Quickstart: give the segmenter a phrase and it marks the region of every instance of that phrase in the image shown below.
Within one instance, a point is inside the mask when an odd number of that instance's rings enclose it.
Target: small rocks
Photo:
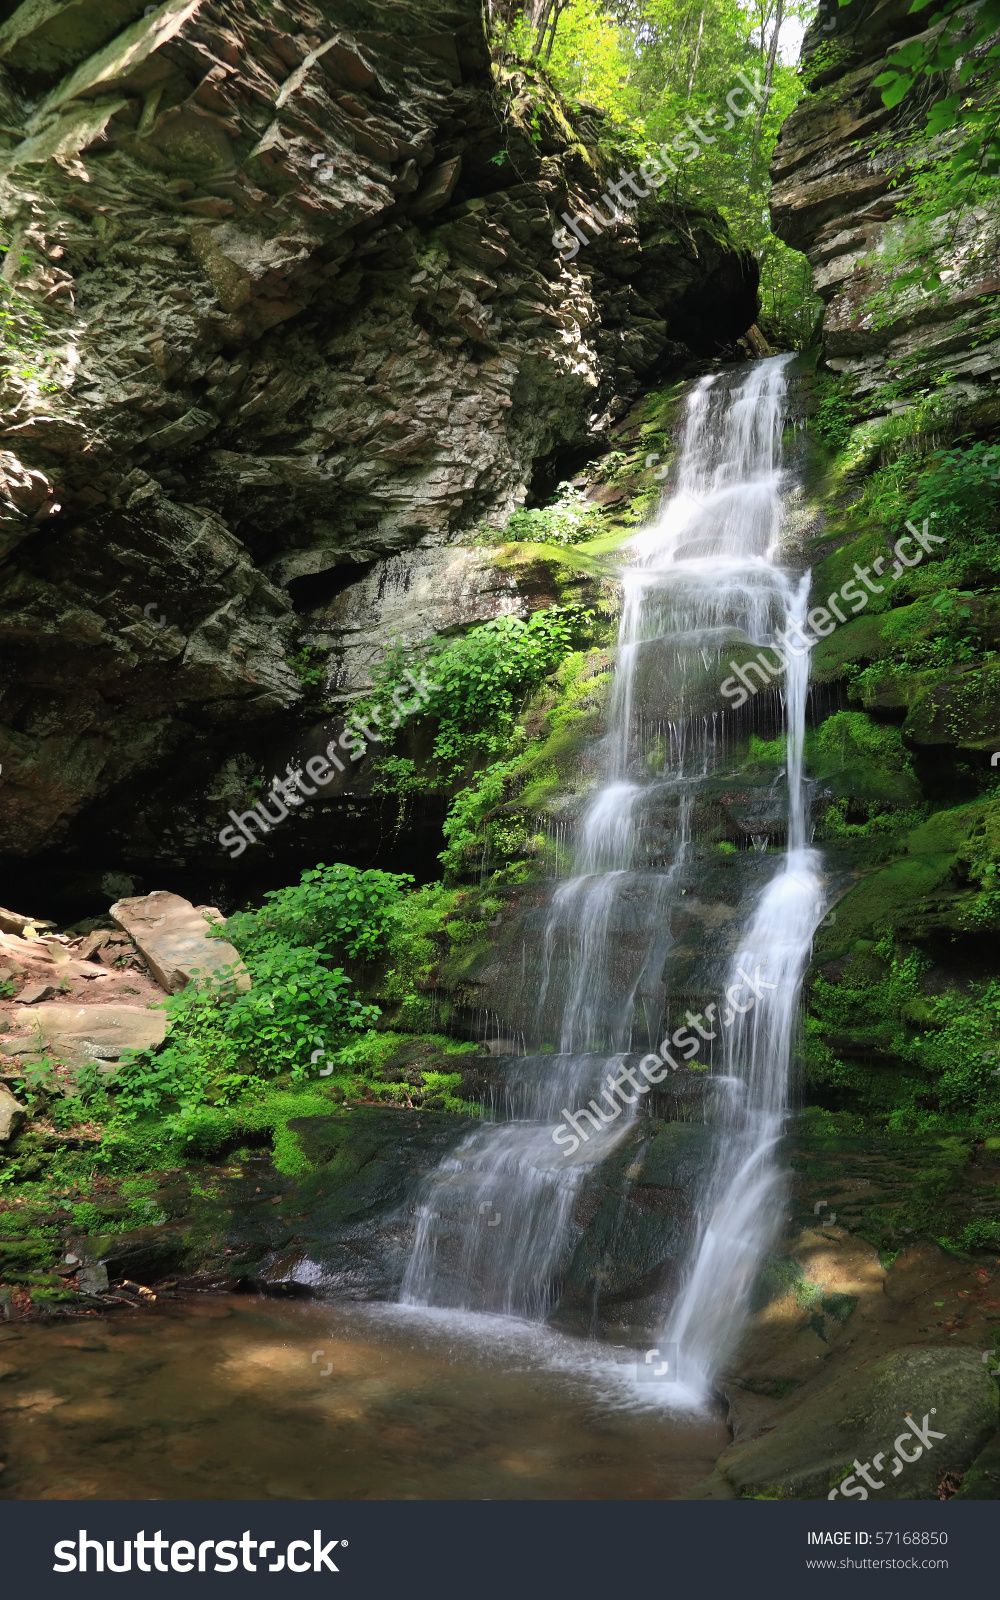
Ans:
[[[53,984],[41,982],[27,985],[20,993],[18,997],[19,1003],[23,1005],[34,1005],[51,999],[56,992],[56,988]]]
[[[81,1293],[92,1295],[99,1295],[105,1293],[109,1288],[109,1277],[106,1265],[102,1262],[82,1265],[77,1276],[77,1284]]]

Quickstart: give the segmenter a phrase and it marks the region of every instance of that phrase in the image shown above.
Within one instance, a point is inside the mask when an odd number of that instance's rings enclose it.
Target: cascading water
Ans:
[[[401,1294],[403,1302],[544,1317],[555,1295],[570,1240],[573,1201],[581,1179],[627,1132],[631,1112],[609,1091],[616,1068],[633,1045],[654,1046],[671,1006],[665,968],[679,944],[672,926],[691,900],[691,816],[721,754],[720,667],[732,652],[764,645],[805,601],[809,579],[794,580],[780,564],[784,479],[781,449],[789,356],[700,380],[690,393],[675,486],[656,523],[636,537],[623,579],[623,610],[607,734],[594,754],[603,775],[578,829],[574,875],[555,888],[543,933],[536,1033],[558,1050],[522,1063],[515,1119],[480,1127],[426,1179],[418,1203],[418,1226]],[[725,1072],[716,1078],[719,1123],[701,1201],[689,1268],[664,1337],[681,1347],[687,1381],[705,1388],[739,1332],[757,1266],[773,1234],[782,1195],[778,1154],[799,989],[821,898],[816,859],[807,847],[802,753],[809,658],[791,656],[783,693],[787,741],[787,851],[749,918],[731,967],[758,974],[759,1003],[739,1016],[725,1039]],[[553,1124],[589,1100],[594,1128],[575,1157],[568,1158],[552,1143]],[[720,970],[709,957],[684,992],[707,992]]]
[[[783,1127],[801,984],[821,910],[822,890],[818,854],[807,847],[807,814],[802,765],[809,657],[790,655],[785,687],[787,736],[788,842],[784,863],[760,899],[731,970],[728,988],[753,989],[754,1007],[736,1015],[726,1039],[726,1074],[722,1079],[714,1157],[701,1200],[698,1234],[685,1282],[663,1332],[663,1342],[677,1347],[679,1369],[688,1388],[705,1393],[740,1336],[758,1267],[773,1238],[784,1199],[784,1174],[776,1158]],[[788,616],[802,617],[808,598],[808,574],[794,595]]]

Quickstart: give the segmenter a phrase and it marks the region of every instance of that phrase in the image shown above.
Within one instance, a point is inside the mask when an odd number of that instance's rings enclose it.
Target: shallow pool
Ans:
[[[3,1461],[0,1497],[7,1499],[677,1499],[710,1470],[729,1439],[720,1408],[699,1409],[672,1383],[637,1381],[636,1353],[580,1341],[511,1319],[387,1306],[196,1294],[103,1318],[48,1324],[9,1324],[0,1329],[0,1421]]]

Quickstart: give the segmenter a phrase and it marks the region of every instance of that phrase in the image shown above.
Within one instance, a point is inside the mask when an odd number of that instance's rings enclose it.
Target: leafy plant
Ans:
[[[319,687],[325,683],[328,667],[328,653],[318,646],[307,645],[296,655],[291,655],[286,659],[305,688]]]
[[[215,934],[230,941],[245,959],[276,946],[303,945],[320,954],[336,950],[351,958],[375,956],[395,920],[395,912],[414,880],[409,875],[393,874],[374,869],[362,870],[339,863],[329,866],[322,864],[302,872],[299,884],[266,893],[261,910],[236,913]]]
[[[509,518],[504,530],[504,537],[512,541],[542,542],[560,545],[571,546],[597,536],[603,523],[603,514],[600,506],[587,499],[583,491],[569,482],[559,483],[557,494],[546,508],[517,511]]]
[[[539,685],[572,649],[577,636],[592,619],[592,613],[573,607],[556,606],[534,613],[525,621],[513,616],[501,616],[470,631],[432,659],[428,670],[439,686],[434,709],[439,722],[432,752],[448,776],[456,776],[467,768],[475,757],[505,754],[514,733],[516,716],[528,693]]]

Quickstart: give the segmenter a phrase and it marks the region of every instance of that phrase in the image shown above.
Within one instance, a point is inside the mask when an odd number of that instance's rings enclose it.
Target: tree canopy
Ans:
[[[507,56],[536,58],[569,101],[598,109],[608,121],[616,143],[633,153],[636,161],[679,138],[694,142],[699,156],[678,158],[679,171],[663,192],[681,202],[698,195],[719,207],[740,246],[751,249],[761,264],[762,320],[770,336],[800,342],[809,336],[817,313],[807,262],[772,234],[768,212],[770,155],[782,123],[803,92],[802,78],[788,59],[816,5],[812,0],[565,0],[497,0],[492,17],[495,43]],[[726,100],[735,90],[741,115],[733,117]],[[760,87],[759,98],[748,97],[747,83]]]

